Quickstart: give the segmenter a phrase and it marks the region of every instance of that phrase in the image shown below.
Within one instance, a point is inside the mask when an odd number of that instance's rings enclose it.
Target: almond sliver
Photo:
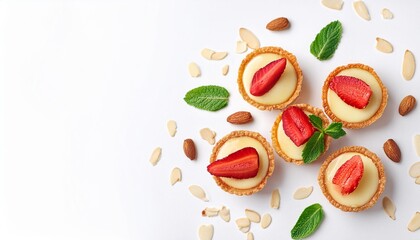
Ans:
[[[261,226],[264,230],[265,229],[271,224],[272,220],[271,215],[267,213],[268,214],[263,215],[261,222]]]
[[[189,72],[190,76],[195,78],[200,76],[201,75],[201,71],[199,67],[195,62],[191,62],[188,67]]]
[[[156,147],[158,148],[155,148],[151,155],[150,160],[149,160],[152,165],[155,166],[156,166],[160,159],[162,149],[160,147]]]
[[[248,47],[252,49],[257,49],[260,47],[260,43],[257,37],[249,30],[245,28],[240,28],[239,30],[239,34],[242,40],[242,41],[246,42]]]
[[[225,58],[228,54],[227,52],[215,52],[213,55],[212,53],[211,60],[221,60]]]
[[[393,14],[389,9],[385,8],[383,8],[381,12],[381,14],[384,20],[385,19],[391,19],[393,18]]]
[[[391,219],[395,220],[395,213],[396,209],[395,206],[392,201],[388,197],[384,197],[382,202],[383,208],[384,210]]]
[[[245,228],[250,226],[250,220],[247,218],[240,218],[235,221],[235,222],[238,228]]]
[[[246,42],[242,41],[237,41],[236,46],[236,53],[242,53],[246,52],[248,47]]]
[[[280,205],[280,194],[279,189],[276,189],[272,191],[270,204],[271,208],[278,209],[279,209]]]
[[[412,164],[410,168],[409,169],[409,175],[414,178],[416,178],[420,177],[420,162],[415,162],[417,163]]]
[[[261,217],[259,213],[253,210],[249,209],[245,209],[245,214],[250,221],[252,222],[259,223],[261,221]]]
[[[204,190],[199,186],[195,185],[191,185],[189,188],[189,190],[193,196],[194,196],[206,202],[209,201],[206,196],[206,194]]]
[[[391,43],[384,39],[377,37],[376,40],[376,49],[384,53],[389,53],[393,52],[393,47]]]
[[[368,10],[364,2],[360,0],[361,1],[354,1],[353,3],[353,7],[358,16],[359,16],[364,19],[368,21],[370,21],[370,15]]]
[[[344,2],[341,0],[322,0],[321,2],[325,7],[336,10],[341,10]]]
[[[411,219],[408,224],[408,230],[412,232],[413,232],[419,229],[420,227],[420,212],[416,212],[414,216]]]
[[[415,61],[414,55],[413,54],[410,50],[406,50],[404,55],[402,69],[402,74],[405,80],[410,80],[413,78],[415,71],[416,66]]]
[[[222,75],[225,76],[228,74],[229,70],[229,65],[225,65],[224,67],[223,65],[222,71]]]
[[[216,52],[212,50],[207,48],[204,48],[201,52],[201,54],[205,59],[210,60],[212,59],[212,55]]]
[[[227,207],[223,206],[222,207],[219,212],[219,216],[226,222],[229,222],[230,220],[230,211]]]
[[[202,240],[212,240],[213,238],[214,232],[214,228],[212,224],[208,224],[206,225],[202,225],[200,226],[198,231],[199,239]]]
[[[311,186],[309,187],[302,187],[296,190],[293,196],[295,198],[293,199],[299,200],[304,199],[308,197],[309,197],[313,190],[313,187]]]
[[[178,182],[182,180],[182,176],[181,169],[180,169],[177,167],[175,167],[172,171],[170,177],[170,181],[172,186]]]

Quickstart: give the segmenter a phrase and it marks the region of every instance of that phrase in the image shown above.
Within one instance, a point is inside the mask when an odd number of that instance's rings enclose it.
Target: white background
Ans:
[[[420,211],[420,188],[408,174],[409,166],[419,159],[413,150],[412,137],[420,133],[418,108],[404,118],[397,114],[398,102],[409,93],[420,99],[419,71],[409,83],[401,77],[401,65],[404,51],[409,48],[420,59],[419,2],[414,0],[400,1],[365,1],[373,19],[368,22],[355,15],[351,1],[345,1],[342,12],[324,8],[318,0],[222,1],[173,0],[147,1],[42,0],[38,1],[2,0],[0,4],[0,122],[0,239],[197,239],[197,230],[200,224],[213,224],[215,229],[214,239],[246,239],[245,235],[236,229],[234,219],[244,216],[245,207],[273,215],[271,227],[264,230],[254,223],[251,229],[257,239],[289,239],[291,229],[303,209],[312,203],[319,202],[325,210],[325,219],[310,239],[420,239],[420,231],[412,233],[407,230],[407,223],[416,211]],[[280,46],[296,55],[304,74],[303,88],[297,102],[321,107],[321,87],[328,73],[338,66],[356,62],[368,64],[375,69],[389,90],[389,101],[383,117],[366,129],[348,131],[347,137],[334,141],[327,155],[345,145],[362,145],[377,153],[383,160],[387,176],[386,190],[373,208],[359,213],[345,213],[333,207],[322,194],[316,180],[321,160],[308,166],[297,166],[286,163],[276,155],[276,169],[265,188],[253,196],[241,197],[223,192],[206,171],[211,146],[200,138],[198,132],[206,126],[217,132],[217,140],[236,128],[257,131],[269,139],[270,130],[278,111],[269,112],[259,111],[245,102],[238,92],[236,84],[237,69],[245,54],[235,54],[235,45],[240,27],[247,27],[258,36],[263,46]],[[183,100],[184,94],[192,88],[209,84],[224,86],[231,94],[228,107],[216,113],[202,111],[189,106]],[[333,58],[322,63],[309,53],[309,46],[318,31],[332,20],[341,20],[344,29],[342,40]],[[232,222],[226,223],[219,218],[201,218],[201,209],[222,204],[231,209]],[[246,126],[233,126],[224,121],[228,115],[239,110],[251,111],[256,121]],[[383,153],[382,144],[391,137],[400,145],[403,159],[400,163],[391,162]],[[266,23],[279,16],[289,17],[291,28],[283,32],[271,32],[265,29]],[[185,138],[195,139],[199,158],[193,162],[184,157],[181,144]],[[202,58],[199,51],[204,48],[230,52],[225,60],[211,62]],[[391,220],[382,209],[381,202],[384,195],[390,197],[397,206],[396,221]],[[210,200],[207,204],[195,198],[187,191],[190,184],[198,184],[206,190]],[[375,37],[385,38],[394,45],[393,54],[380,53],[375,48]],[[314,186],[314,191],[310,197],[300,201],[292,199],[293,192],[300,186]],[[174,166],[182,168],[183,181],[172,187],[169,183],[169,174]],[[270,193],[277,187],[281,193],[281,206],[279,210],[269,208]],[[203,76],[195,80],[188,75],[187,66],[192,61],[198,62]],[[153,168],[149,162],[151,151],[159,145],[163,149],[161,161]],[[166,123],[170,118],[178,122],[178,133],[173,139],[166,132]],[[379,14],[383,7],[389,8],[395,15],[394,20],[383,20]],[[221,76],[221,67],[230,64],[229,75]]]

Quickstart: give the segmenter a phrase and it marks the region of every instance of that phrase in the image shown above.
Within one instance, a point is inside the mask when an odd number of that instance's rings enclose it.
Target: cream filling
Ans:
[[[355,152],[349,152],[340,155],[333,160],[328,166],[326,170],[326,177],[325,181],[326,183],[327,189],[331,196],[339,203],[346,206],[353,207],[359,207],[369,202],[376,192],[379,184],[379,176],[377,168],[373,161],[368,157],[359,153]],[[362,159],[364,167],[364,172],[362,177],[357,188],[351,193],[347,195],[342,195],[338,186],[332,183],[333,178],[338,168],[342,165],[354,155],[359,155]]]
[[[244,88],[248,96],[255,101],[259,103],[266,104],[279,104],[287,101],[293,94],[297,86],[297,75],[293,65],[289,60],[287,60],[286,67],[283,73],[277,83],[273,86],[274,87],[262,96],[255,96],[250,93],[250,89],[252,80],[255,73],[261,68],[265,66],[271,62],[276,60],[282,58],[282,56],[274,53],[264,53],[258,55],[251,59],[244,69],[243,78],[243,82]]]
[[[220,159],[225,157],[230,154],[239,150],[246,147],[251,147],[255,148],[258,153],[259,157],[259,169],[257,174],[255,177],[247,179],[240,179],[220,177],[220,179],[230,186],[239,189],[247,189],[252,188],[259,185],[265,177],[267,173],[269,165],[269,161],[267,152],[263,145],[257,140],[253,138],[249,137],[238,137],[230,139],[224,143],[222,147],[220,148],[216,159]]]
[[[327,96],[327,100],[331,110],[336,116],[342,120],[349,122],[362,122],[369,119],[376,113],[380,106],[382,101],[382,91],[381,87],[375,77],[369,72],[365,70],[357,68],[353,68],[349,69],[342,70],[338,75],[342,75],[355,77],[362,80],[370,86],[372,93],[368,105],[363,109],[358,109],[351,106],[344,102],[335,92],[328,88]]]

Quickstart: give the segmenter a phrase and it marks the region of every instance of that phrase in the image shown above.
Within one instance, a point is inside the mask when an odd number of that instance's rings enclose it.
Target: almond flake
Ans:
[[[240,231],[244,233],[248,233],[250,230],[250,226],[247,227],[239,228]]]
[[[216,52],[211,56],[211,60],[221,60],[225,58],[228,54],[227,52]]]
[[[420,135],[415,135],[413,139],[413,142],[415,150],[417,156],[420,157]]]
[[[250,221],[252,222],[259,223],[261,221],[261,217],[259,213],[253,210],[247,209],[245,209],[245,214]]]
[[[218,216],[218,215],[220,211],[220,209],[218,208],[212,207],[209,207],[205,208],[202,212],[202,216],[213,217]]]
[[[190,76],[195,78],[200,76],[201,75],[201,71],[199,67],[195,62],[191,62],[188,67],[189,72]]]
[[[393,47],[391,43],[384,39],[377,37],[376,40],[376,49],[384,53],[389,53],[393,52]]]
[[[261,222],[261,226],[264,230],[265,229],[269,226],[270,226],[271,222],[272,222],[272,218],[270,214],[266,213],[268,214],[263,215]]]
[[[195,185],[191,185],[189,188],[189,190],[193,196],[194,196],[206,202],[210,201],[207,199],[205,191],[199,186]]]
[[[239,34],[242,40],[242,41],[246,42],[248,47],[252,49],[257,49],[260,47],[260,43],[257,37],[249,30],[245,28],[240,28],[239,30]]]
[[[416,184],[420,184],[420,177],[417,177],[415,181]]]
[[[396,209],[394,204],[393,203],[390,198],[386,197],[384,197],[382,203],[384,211],[386,212],[391,219],[395,220],[395,213]]]
[[[177,125],[175,121],[173,120],[169,120],[167,123],[167,129],[170,136],[173,137],[175,136],[177,129]]]
[[[248,232],[247,235],[247,240],[254,240],[254,236],[252,232]]]
[[[389,9],[385,8],[383,8],[381,12],[381,14],[384,20],[385,19],[391,19],[393,18],[393,14]]]
[[[149,160],[152,165],[155,166],[156,166],[160,159],[162,149],[160,147],[156,147],[158,148],[155,148],[151,155],[150,160]]]
[[[236,53],[238,53],[238,54],[246,52],[248,48],[247,43],[243,41],[237,41],[236,46]]]
[[[361,1],[354,1],[353,3],[353,7],[356,13],[362,18],[368,21],[370,21],[370,15],[368,10],[364,2],[360,0]]]
[[[280,205],[280,194],[279,189],[276,189],[272,191],[270,204],[271,208],[275,209],[279,209]]]
[[[228,74],[229,70],[229,65],[225,65],[224,67],[223,65],[222,71],[222,75],[225,76]]]
[[[299,200],[304,199],[310,196],[313,190],[313,187],[312,186],[305,188],[306,187],[302,187],[296,190],[293,196],[295,198],[293,199]]]
[[[204,224],[200,226],[198,231],[199,239],[202,240],[212,240],[214,233],[214,228],[212,224]]]
[[[245,228],[250,226],[250,219],[246,218],[238,218],[235,222],[238,228]]]
[[[409,175],[414,178],[416,178],[420,177],[420,162],[417,162],[412,165],[411,166],[409,170]]]
[[[175,167],[172,171],[170,177],[170,181],[172,186],[178,182],[182,180],[182,176],[181,169],[180,169],[177,167]]]
[[[341,10],[344,2],[341,0],[322,0],[321,2],[325,7],[336,10]]]
[[[413,78],[415,71],[416,66],[415,59],[413,54],[410,50],[406,50],[404,55],[402,69],[402,74],[405,80],[410,80]]]
[[[215,139],[216,133],[208,128],[204,128],[200,130],[200,136],[210,144],[213,145],[215,144]]]
[[[413,232],[419,229],[420,227],[420,212],[416,212],[414,216],[413,216],[408,224],[408,230],[412,232]]]
[[[229,222],[230,220],[230,211],[227,207],[223,206],[222,207],[219,212],[219,216],[226,222]]]
[[[205,59],[210,60],[212,59],[212,55],[216,52],[212,50],[207,48],[204,48],[201,52],[201,54]]]

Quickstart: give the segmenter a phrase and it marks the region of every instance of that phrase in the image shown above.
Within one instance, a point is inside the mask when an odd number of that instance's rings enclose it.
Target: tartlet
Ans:
[[[213,177],[219,187],[220,186],[223,190],[232,194],[241,195],[250,195],[259,191],[264,187],[268,179],[273,173],[275,164],[273,151],[270,145],[263,136],[256,132],[242,130],[238,131],[234,131],[220,139],[213,148],[210,158],[210,163],[211,163],[245,147],[252,147],[257,150],[259,157],[259,167],[257,175],[255,177],[244,179],[239,179],[213,176]]]
[[[299,95],[301,88],[303,77],[302,72],[295,56],[291,53],[279,47],[262,47],[248,54],[242,62],[239,69],[237,82],[238,82],[239,91],[244,99],[249,103],[261,110],[265,110],[282,109],[293,102]],[[286,67],[284,71],[277,82],[268,92],[261,96],[255,96],[250,93],[251,82],[256,72],[271,62],[281,58],[286,58],[287,62]]]
[[[302,165],[304,162],[302,156],[302,152],[306,144],[306,143],[298,147],[292,141],[285,133],[283,129],[282,122],[282,112],[277,117],[273,125],[271,132],[271,137],[273,146],[276,151],[280,157],[282,157],[285,161],[295,163],[293,164]],[[296,106],[300,108],[308,115],[312,114],[317,116],[321,118],[324,129],[329,125],[329,121],[327,117],[321,109],[311,106],[307,104],[296,104],[290,106]],[[327,151],[332,140],[330,136],[326,136],[324,142],[324,153]]]
[[[377,201],[384,190],[386,182],[386,178],[383,165],[380,159],[377,155],[365,148],[360,146],[351,146],[349,147],[343,147],[329,156],[321,166],[318,177],[318,182],[323,193],[333,206],[347,212],[357,212],[365,210],[373,206]],[[340,166],[341,166],[349,159],[357,154],[362,158],[364,170],[363,175],[356,189],[349,194],[342,194],[340,191],[338,186],[332,183],[332,180]]]
[[[388,95],[386,88],[377,74],[374,69],[366,65],[357,63],[359,64],[350,64],[338,67],[333,71],[329,75],[324,83],[322,90],[322,99],[325,112],[334,122],[341,122],[344,127],[354,129],[366,127],[370,125],[381,117],[387,104]],[[334,91],[329,88],[331,81],[337,76],[348,76],[357,78],[369,85],[372,91],[369,102],[365,108],[361,109],[356,108],[344,102]]]

